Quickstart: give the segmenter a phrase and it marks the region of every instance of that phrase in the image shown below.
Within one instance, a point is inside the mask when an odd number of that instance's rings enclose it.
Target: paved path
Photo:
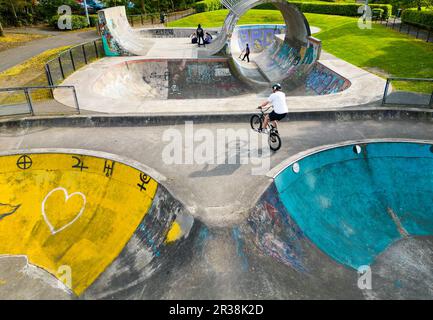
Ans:
[[[33,57],[47,50],[68,45],[74,45],[90,41],[99,37],[95,29],[90,31],[78,32],[72,32],[68,33],[64,32],[58,32],[52,31],[55,35],[44,39],[31,41],[23,46],[17,47],[1,52],[0,53],[0,72],[4,71]]]

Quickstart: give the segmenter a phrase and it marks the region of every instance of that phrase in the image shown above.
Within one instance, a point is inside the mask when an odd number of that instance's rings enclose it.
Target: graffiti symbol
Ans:
[[[25,155],[22,155],[22,156],[18,158],[17,163],[16,163],[18,168],[23,170],[27,170],[27,169],[31,168],[32,164],[32,160],[29,156]]]
[[[77,168],[81,170],[82,172],[83,170],[84,169],[88,169],[88,167],[86,166],[84,166],[84,162],[78,157],[74,156],[72,156],[73,159],[77,161],[75,165],[72,166],[72,168]]]
[[[0,221],[6,217],[13,214],[18,210],[21,205],[14,206],[14,205],[0,203]]]
[[[145,185],[146,185],[150,182],[151,178],[151,177],[143,173],[141,173],[140,176],[141,183],[138,183],[137,185],[140,189],[140,191],[147,190]]]
[[[84,212],[86,204],[86,199],[85,195],[79,192],[68,194],[68,192],[65,188],[59,187],[58,187],[49,192],[44,199],[42,203],[42,215],[45,221],[49,228],[52,235],[53,235],[65,229],[70,226],[78,220]],[[80,210],[71,221],[60,227],[56,228],[52,223],[46,213],[45,208],[46,201],[56,192],[57,192],[61,190],[64,194],[65,200],[65,204],[70,199],[75,196],[79,196],[82,198],[83,202],[82,206]]]

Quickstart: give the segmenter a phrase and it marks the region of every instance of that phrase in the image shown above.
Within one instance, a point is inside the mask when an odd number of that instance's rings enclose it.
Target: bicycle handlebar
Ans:
[[[267,107],[264,111],[263,109],[264,108],[260,106],[256,109],[261,109],[263,113],[264,112],[265,112],[272,108],[272,106]]]

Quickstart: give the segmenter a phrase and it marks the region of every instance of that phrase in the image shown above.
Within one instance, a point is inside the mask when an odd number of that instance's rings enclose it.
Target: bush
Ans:
[[[405,23],[411,24],[433,30],[433,10],[423,10],[419,11],[416,9],[407,9],[403,11],[402,16],[402,21]]]
[[[85,16],[77,15],[72,15],[72,30],[75,30],[84,28],[88,27],[88,24],[87,19]],[[57,29],[58,29],[58,21],[60,16],[59,15],[55,15],[50,19],[49,24],[53,27]]]
[[[374,8],[376,9],[372,9],[372,18],[377,19],[383,18],[384,16],[384,10],[379,8]]]
[[[92,14],[94,15],[89,15],[90,25],[92,27],[96,27],[98,25],[99,21],[98,15],[96,14]]]
[[[288,2],[298,7],[302,12],[307,13],[312,13],[333,15],[350,16],[359,16],[362,15],[358,13],[358,8],[362,6],[362,4],[352,3],[345,3],[323,2],[308,2],[290,1]],[[392,5],[386,4],[370,4],[371,10],[378,9],[383,9],[383,18],[388,18],[392,11]],[[276,9],[271,3],[266,3],[255,8],[259,9]]]
[[[197,13],[203,12],[212,11],[218,10],[224,8],[219,0],[203,0],[205,1],[200,1],[194,4],[194,7]]]

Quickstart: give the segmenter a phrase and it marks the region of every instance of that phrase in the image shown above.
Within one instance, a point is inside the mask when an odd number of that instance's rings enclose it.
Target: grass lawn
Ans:
[[[62,47],[48,50],[20,64],[0,73],[0,88],[30,86],[47,86],[47,81],[44,69],[45,63],[56,57],[61,52],[69,48],[69,46]],[[0,104],[5,104],[19,102],[23,99],[22,94],[12,94],[0,93]],[[36,100],[40,100],[49,99],[50,97],[48,90],[40,91],[37,96],[33,97]]]
[[[21,46],[28,42],[33,40],[47,37],[46,35],[34,34],[9,33],[6,33],[4,37],[0,37],[0,52],[6,50],[16,47]]]
[[[306,16],[311,26],[319,27],[321,31],[313,36],[322,40],[324,50],[346,61],[383,77],[391,76],[398,77],[433,78],[433,44],[422,41],[377,24],[372,24],[372,29],[360,29],[357,24],[358,18],[350,17],[314,14],[307,13]],[[170,23],[169,26],[176,27],[196,27],[199,22],[205,27],[213,27],[222,26],[228,10],[219,10],[189,16],[183,19]],[[283,19],[279,10],[250,10],[240,19],[239,24],[271,23],[283,23]],[[404,82],[393,85],[399,89],[428,92],[433,90],[431,84],[416,84]]]

